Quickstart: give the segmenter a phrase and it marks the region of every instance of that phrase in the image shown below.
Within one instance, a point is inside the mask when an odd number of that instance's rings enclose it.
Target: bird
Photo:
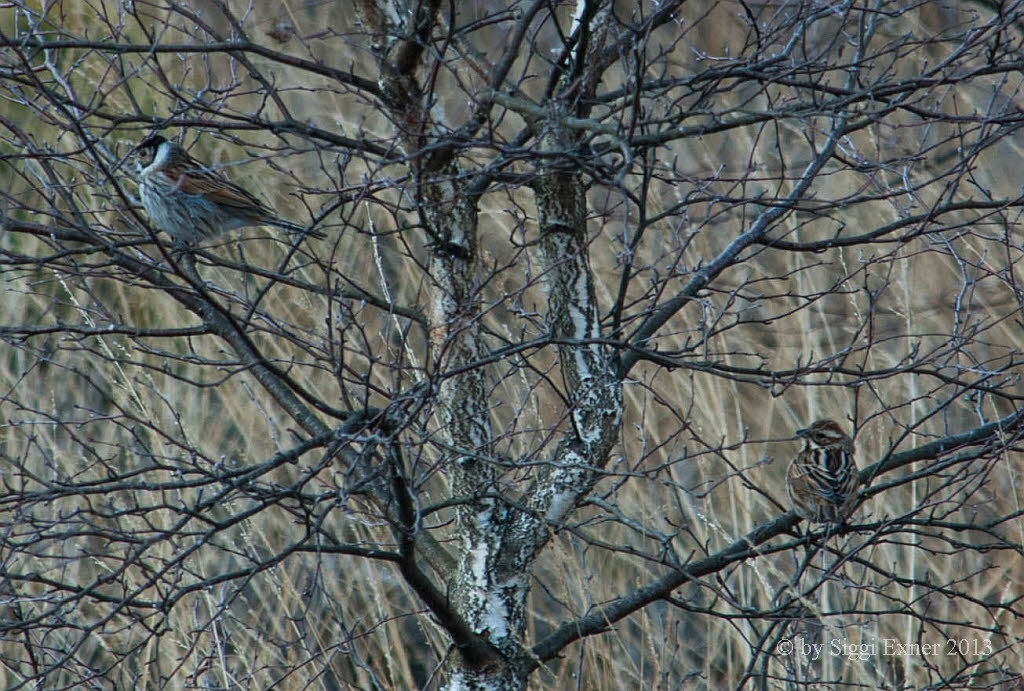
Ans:
[[[144,138],[135,148],[139,167],[139,194],[143,207],[154,226],[168,234],[177,245],[193,245],[237,228],[259,225],[273,225],[295,233],[323,238],[323,234],[280,218],[252,194],[194,159],[177,143],[156,133]]]
[[[854,443],[838,423],[827,418],[815,421],[810,427],[796,431],[797,436],[804,439],[804,446],[790,464],[787,471],[787,493],[793,508],[800,517],[815,523],[841,524],[852,511],[859,481],[858,470],[854,456]]]

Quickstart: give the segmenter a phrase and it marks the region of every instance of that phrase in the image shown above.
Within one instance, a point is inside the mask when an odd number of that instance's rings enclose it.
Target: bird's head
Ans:
[[[158,148],[163,143],[167,141],[167,139],[161,135],[157,134],[151,134],[141,141],[136,148],[139,150],[153,150]]]
[[[141,141],[135,148],[135,152],[140,168],[146,168],[152,166],[153,164],[164,165],[168,162],[174,150],[174,144],[159,134],[151,134]]]
[[[828,419],[815,421],[809,428],[798,430],[796,435],[807,440],[810,446],[821,448],[826,448],[841,444],[847,441],[848,437],[842,427],[835,421]]]

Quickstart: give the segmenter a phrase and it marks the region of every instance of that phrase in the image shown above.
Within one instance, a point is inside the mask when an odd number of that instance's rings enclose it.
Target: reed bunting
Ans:
[[[842,523],[852,510],[859,480],[857,467],[854,457],[853,441],[835,421],[824,419],[816,422],[806,429],[798,430],[796,434],[804,439],[804,446],[791,463],[787,472],[787,493],[796,513],[806,520],[817,523]]]
[[[195,160],[178,144],[154,133],[136,147],[139,165],[139,192],[142,203],[153,225],[167,233],[177,245],[192,245],[237,228],[258,225],[271,225],[283,228],[291,232],[323,238],[323,234],[279,218],[255,196]]]

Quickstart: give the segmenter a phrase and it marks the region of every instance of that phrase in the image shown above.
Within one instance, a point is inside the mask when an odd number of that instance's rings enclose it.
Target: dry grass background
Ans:
[[[54,688],[93,669],[100,688],[413,688],[427,682],[448,644],[391,566],[364,559],[297,552],[266,573],[189,592],[171,609],[134,624],[105,605],[69,607],[61,616],[97,624],[81,642],[76,628],[51,631],[46,647],[75,652],[50,679]],[[1016,287],[1021,256],[1015,226],[987,226],[966,215],[963,229],[899,244],[807,254],[760,250],[721,277],[712,293],[682,310],[655,343],[664,352],[705,337],[706,360],[783,370],[853,345],[846,367],[896,367],[911,350],[944,349],[956,324],[972,337],[942,357],[950,372],[992,367],[1024,349]],[[963,398],[918,426],[955,389],[906,373],[848,387],[824,373],[814,384],[768,386],[640,364],[626,387],[622,442],[598,491],[643,525],[664,534],[683,530],[682,544],[713,553],[784,510],[784,466],[797,447],[791,433],[816,417],[855,418],[860,465],[883,458],[905,428],[902,449],[1010,412],[1000,404]],[[126,337],[76,339],[53,336],[0,350],[0,451],[32,471],[5,475],[38,487],[62,477],[80,481],[133,467],[132,448],[197,467],[244,466],[292,446],[293,426],[245,374],[165,362],[164,349],[178,356],[224,358],[223,344],[208,337],[150,342],[150,353]],[[899,575],[959,584],[979,606],[891,583],[852,562],[844,568],[849,582],[878,584],[873,591],[835,586],[826,595],[850,609],[836,635],[852,643],[884,638],[939,643],[947,637],[987,638],[962,626],[931,630],[897,610],[907,601],[936,620],[1002,626],[996,647],[1008,646],[987,668],[1024,669],[1016,638],[1024,632],[1011,613],[980,606],[1024,593],[1021,557],[955,549],[929,556],[897,540],[874,543],[863,556]],[[601,636],[585,640],[536,674],[535,688],[726,688],[741,682],[760,623],[699,614],[658,602]],[[41,571],[54,579],[84,583],[107,574],[106,594],[130,593],[146,575],[140,568],[117,571],[132,546],[72,538],[33,565],[9,545],[29,535],[36,520],[61,514],[72,527],[81,512],[106,512],[111,525],[156,539],[164,530],[184,531],[147,552],[139,563],[158,570],[206,526],[194,521],[180,527],[174,508],[196,497],[112,494],[31,506],[5,520],[4,568]],[[117,279],[77,281],[43,267],[2,276],[2,323],[104,323],[119,318],[145,328],[193,322],[165,295]],[[329,243],[314,243],[302,278],[314,283],[348,278],[424,310],[430,288],[418,239],[388,234],[401,222],[380,205],[364,203],[349,209]],[[531,639],[659,575],[664,567],[588,543],[567,531],[543,555],[533,575]],[[367,342],[353,345],[349,365],[386,391],[423,377],[424,333],[355,301],[348,316],[329,313],[325,299],[277,285],[262,306],[315,344],[324,343],[325,324],[358,323]],[[501,268],[482,289],[488,327],[508,339],[538,335],[538,327],[520,318],[506,296],[516,295],[523,311],[544,309],[533,248],[521,245],[535,233],[534,217],[519,223],[514,212],[533,208],[522,190],[494,193],[482,199],[481,234],[486,260]],[[770,132],[754,128],[677,142],[664,156],[721,196],[753,196],[753,184],[728,182],[753,172],[769,181],[778,173],[780,147],[794,168],[807,121],[792,119]],[[232,176],[285,210],[318,205],[319,195],[300,192],[334,185],[335,153],[273,151],[299,139],[240,132],[241,146],[197,131],[186,139],[198,157],[212,161],[245,161],[253,151],[271,157],[272,171],[259,162],[231,168]],[[696,204],[650,229],[634,298],[669,271],[668,293],[682,285],[698,258],[713,256],[750,221],[750,205]],[[502,454],[540,459],[562,406],[535,373],[509,368],[494,372],[494,418]],[[189,557],[178,586],[201,582],[286,548],[302,537],[302,519],[286,507],[267,507]],[[301,116],[340,133],[391,136],[388,122],[367,103],[305,74],[253,57]],[[702,69],[701,55],[736,54],[741,36],[733,3],[689,3],[681,26],[694,27],[670,58],[677,73]],[[963,664],[958,657],[832,659],[844,681],[867,688],[922,688]],[[763,607],[796,565],[784,552],[749,561],[708,581],[744,604]],[[257,38],[287,19],[301,35],[352,24],[344,3],[291,1],[276,9],[258,6],[247,21]],[[293,375],[325,400],[380,404],[382,397],[353,381],[349,390],[254,321],[254,340],[283,361],[298,356]],[[1018,452],[1000,457],[959,515],[1005,515],[1021,510]],[[602,307],[610,306],[618,283],[618,237],[635,217],[614,208],[594,220],[591,254]],[[1016,196],[1020,143],[1007,137],[976,159],[976,185],[998,199]],[[100,223],[124,230],[110,191],[81,155],[74,193]],[[327,514],[324,525],[346,542],[388,543],[387,533],[354,501]],[[657,552],[657,544],[585,507],[575,529],[609,544]],[[274,267],[285,250],[260,230],[210,249],[226,258]],[[861,133],[850,146],[865,151],[917,150],[916,137],[945,137],[889,123]],[[930,485],[926,482],[892,489],[859,510],[865,522],[911,510]],[[907,212],[889,200],[853,205],[844,219],[848,233],[875,228]],[[844,174],[825,177],[814,186],[819,198],[839,198],[868,183],[889,190],[901,181],[881,171],[872,179]],[[410,460],[430,499],[446,497],[445,473],[436,471],[437,450],[426,445],[413,448]],[[905,15],[892,31],[932,32],[959,14],[937,3]],[[317,57],[372,74],[372,66],[342,39],[308,42]],[[206,267],[203,278],[246,298],[262,283],[225,267]],[[834,228],[810,213],[791,214],[788,239],[826,238]],[[171,106],[144,69],[130,84],[143,108],[158,112]],[[95,26],[94,3],[64,4],[59,22],[77,33]],[[693,585],[677,594],[693,606],[738,613],[710,588]],[[983,110],[992,93],[942,92],[939,107]],[[670,207],[693,190],[654,184],[649,215]],[[40,126],[32,132],[61,152],[76,148],[76,137]],[[397,173],[354,162],[345,172],[348,185]],[[454,89],[437,107],[455,122],[465,113],[466,95]],[[0,165],[3,184],[16,195],[30,196],[23,173]],[[44,251],[29,240],[5,233],[0,248],[30,254]],[[413,367],[401,374],[360,357],[359,350],[392,362],[409,355]],[[191,68],[199,82],[207,67],[192,57],[165,63],[176,76]],[[125,89],[106,93],[104,107],[133,110]],[[140,135],[131,129],[110,134],[107,144],[122,151]],[[117,512],[140,500],[151,502],[145,523]],[[551,350],[534,356],[535,367],[558,379]],[[3,659],[24,659],[20,640],[4,640]],[[101,65],[86,61],[79,75],[84,85],[100,77]],[[591,210],[618,202],[607,190],[594,189]],[[0,104],[0,115],[23,123],[32,114]],[[211,509],[209,518],[227,517],[243,507],[228,503]],[[342,481],[326,471],[315,483],[327,492]],[[15,665],[0,670],[5,688],[19,682]],[[270,481],[293,483],[300,470],[289,466]],[[242,112],[258,103],[254,94],[231,102]],[[812,302],[796,296],[816,295],[836,284],[837,294]],[[934,166],[917,162],[911,173],[921,180]],[[955,141],[928,155],[941,162]],[[723,318],[715,327],[700,324],[708,314]],[[770,668],[781,675],[787,661],[778,658]],[[221,56],[208,57],[213,70],[223,69]],[[747,94],[723,93],[740,104]],[[941,195],[939,181],[924,194]]]

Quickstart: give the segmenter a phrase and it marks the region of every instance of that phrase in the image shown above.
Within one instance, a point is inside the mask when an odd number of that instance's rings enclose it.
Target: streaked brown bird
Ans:
[[[796,434],[804,439],[804,446],[791,463],[787,472],[787,492],[794,510],[803,518],[812,522],[841,524],[852,511],[859,481],[858,470],[854,457],[853,441],[838,423],[829,419],[821,419],[805,429],[798,430]]]
[[[274,225],[295,233],[324,237],[320,234],[280,218],[252,194],[195,160],[178,144],[154,133],[136,147],[139,164],[139,194],[150,221],[159,229],[167,233],[177,244],[190,245],[213,238],[222,233],[241,227],[259,225]]]

